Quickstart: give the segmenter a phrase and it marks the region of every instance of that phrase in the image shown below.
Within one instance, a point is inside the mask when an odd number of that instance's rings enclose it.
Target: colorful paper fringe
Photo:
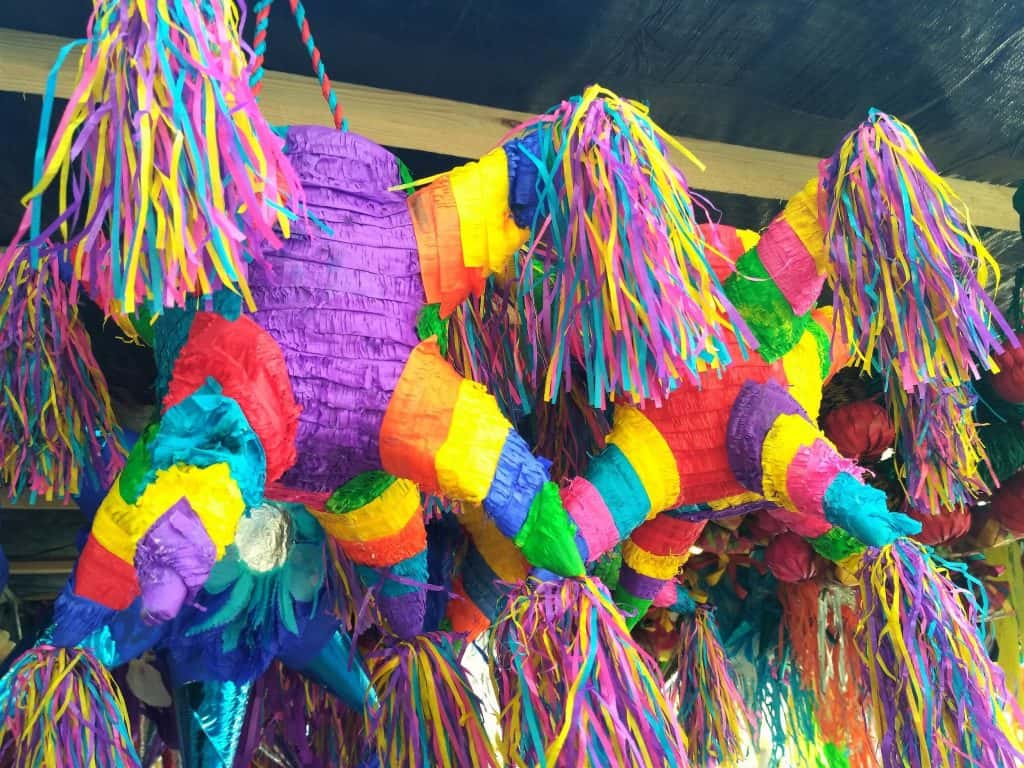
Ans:
[[[17,659],[0,684],[3,720],[0,724],[0,763],[26,768],[48,768],[52,766],[75,768],[138,768],[140,764],[130,733],[125,702],[108,671],[88,651],[39,646]]]
[[[891,383],[886,392],[886,400],[896,428],[896,473],[910,504],[922,514],[931,514],[933,510],[947,509],[970,504],[992,492],[984,478],[983,470],[990,469],[990,462],[973,413],[977,398],[971,386],[951,387],[940,385],[925,387],[912,394]]]
[[[686,740],[662,691],[663,683],[653,660],[633,642],[621,615],[602,586],[588,578],[546,581],[531,578],[514,593],[492,632],[490,646],[491,674],[496,683],[502,730],[501,754],[508,765],[566,768],[599,765],[648,767],[659,766],[688,767]]]
[[[739,314],[727,300],[705,254],[703,241],[694,219],[693,198],[683,176],[667,157],[670,146],[703,169],[695,157],[649,118],[647,108],[594,85],[578,96],[521,125],[511,146],[536,166],[538,204],[532,219],[532,237],[526,248],[542,267],[539,271],[530,257],[519,265],[519,298],[525,333],[532,347],[527,354],[529,370],[544,371],[544,397],[552,401],[572,386],[574,362],[585,369],[588,401],[601,408],[609,398],[661,401],[681,378],[696,382],[699,366],[722,367],[730,361],[725,339],[737,339],[745,350],[756,345]]]
[[[895,371],[901,385],[909,391],[924,383],[937,381],[955,387],[978,376],[978,364],[988,369],[993,353],[1002,351],[1002,345],[989,326],[992,321],[1009,337],[1010,328],[984,289],[991,271],[998,280],[999,268],[977,235],[961,202],[925,155],[912,129],[897,119],[872,109],[868,119],[846,137],[835,154],[823,166],[820,216],[826,222],[831,254],[827,267],[833,284],[836,329],[839,342],[853,347],[853,362],[866,371]]]
[[[381,768],[417,768],[428,765],[440,768],[460,768],[464,766],[495,768],[499,765],[482,722],[479,704],[467,680],[449,636],[434,632],[381,647],[368,658],[373,684],[381,702],[380,715],[366,714],[372,720],[367,724]]]
[[[823,587],[815,579],[786,585],[778,590],[778,596],[783,608],[783,616],[794,662],[798,668],[801,683],[813,697],[816,718],[822,737],[831,744],[845,746],[850,768],[874,768],[878,766],[870,710],[858,677],[859,662],[853,637],[857,622],[854,591],[837,587]]]
[[[977,626],[983,615],[974,592],[956,586],[940,569],[952,571],[969,583],[976,582],[963,566],[935,559],[919,544],[902,539],[886,548],[866,551],[860,574],[861,616],[856,635],[864,682],[871,690],[872,708],[879,731],[882,763],[885,767],[946,768],[965,765],[991,766],[1018,765],[1024,761],[1024,716],[1006,685],[1002,670],[990,659]]]
[[[37,497],[66,501],[79,490],[83,472],[93,487],[108,487],[123,463],[124,450],[118,437],[105,379],[96,362],[87,333],[78,318],[78,290],[61,282],[57,263],[49,257],[35,269],[25,251],[19,250],[0,307],[0,388],[0,481],[11,499],[27,492],[33,501]],[[104,444],[112,448],[104,458]]]
[[[683,616],[680,623],[680,636],[676,651],[678,668],[669,699],[678,710],[680,722],[689,741],[689,756],[694,766],[736,765],[740,762],[753,745],[753,714],[748,708],[738,688],[731,662],[725,654],[712,609],[702,606],[691,616]]]
[[[290,220],[301,207],[301,188],[282,152],[282,142],[259,112],[249,82],[249,66],[240,37],[240,16],[234,1],[203,3],[190,0],[171,4],[150,0],[95,0],[87,38],[64,47],[50,76],[44,101],[33,188],[24,199],[28,206],[12,246],[0,258],[0,275],[8,274],[25,234],[34,268],[41,254],[53,254],[74,265],[74,273],[107,314],[130,313],[143,301],[156,313],[163,306],[181,306],[189,293],[210,293],[217,285],[237,286],[252,307],[246,280],[246,265],[267,244],[279,244],[275,223],[287,238]],[[43,150],[49,126],[57,75],[64,60],[75,47],[83,47],[77,82],[45,156]],[[60,216],[45,228],[41,226],[43,195],[57,181]],[[55,246],[47,243],[59,231],[62,242]]]

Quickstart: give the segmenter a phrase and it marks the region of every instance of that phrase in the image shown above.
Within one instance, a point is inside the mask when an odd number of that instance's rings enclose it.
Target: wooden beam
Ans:
[[[385,146],[418,150],[464,158],[476,158],[488,152],[510,128],[529,116],[525,113],[340,82],[337,87],[352,129]],[[771,199],[787,199],[817,172],[818,158],[709,141],[680,137],[681,141],[709,167],[705,173],[677,158],[695,189]],[[0,28],[0,91],[42,94],[56,55],[67,39]],[[317,83],[311,77],[267,71],[260,106],[272,124],[332,124]],[[974,224],[995,229],[1016,230],[1020,224],[1011,204],[1013,188],[979,182],[950,179],[952,186],[969,207]],[[72,92],[77,58],[70,55],[60,73],[56,94],[65,98]]]
[[[71,559],[63,559],[59,560],[11,560],[9,564],[11,576],[46,576],[50,575],[61,576],[70,574],[74,568],[75,560]]]

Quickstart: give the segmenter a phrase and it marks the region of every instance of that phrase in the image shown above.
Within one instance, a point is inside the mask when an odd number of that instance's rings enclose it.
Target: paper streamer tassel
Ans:
[[[865,371],[896,372],[898,384],[909,390],[929,381],[956,387],[978,375],[978,367],[991,368],[992,356],[1004,348],[989,326],[994,321],[1005,336],[1014,339],[1007,323],[983,288],[992,272],[998,280],[998,267],[972,226],[965,208],[925,155],[912,129],[897,119],[872,109],[867,120],[850,133],[822,168],[820,206],[831,253],[827,268],[833,285],[837,343],[853,348],[853,362]]]
[[[686,740],[662,691],[664,683],[654,661],[637,646],[606,590],[591,578],[542,581],[532,577],[515,592],[492,631],[490,647],[491,673],[496,683],[502,734],[501,752],[507,764],[567,768],[600,765],[627,767],[688,766]]]
[[[62,49],[49,80],[44,102],[33,188],[24,198],[27,208],[13,243],[27,242],[35,264],[40,253],[57,253],[62,260],[73,262],[74,271],[107,314],[132,313],[143,300],[156,312],[163,306],[182,306],[188,293],[209,293],[219,285],[236,286],[249,299],[244,265],[266,245],[277,246],[276,223],[287,238],[292,210],[301,208],[299,182],[282,154],[283,143],[261,115],[249,83],[250,65],[240,39],[240,16],[235,1],[95,0],[87,37]],[[49,146],[44,153],[58,71],[73,47],[82,47],[77,81]],[[57,183],[60,217],[43,229],[41,225],[43,195]],[[0,276],[7,274],[17,250],[12,245],[0,258]],[[47,245],[58,234],[60,244]]]
[[[440,768],[461,768],[465,766],[495,768],[499,765],[482,722],[479,704],[471,688],[449,636],[438,633],[429,633],[381,647],[368,658],[374,688],[378,691],[381,707],[377,715],[367,713],[367,718],[377,718],[366,726],[372,735],[380,768],[420,768],[425,765]]]
[[[945,768],[952,765],[1003,766],[1024,764],[1024,716],[1007,688],[1002,670],[990,659],[978,628],[981,612],[974,593],[956,586],[942,570],[954,570],[969,583],[976,582],[964,566],[935,559],[920,544],[904,539],[881,549],[870,549],[865,553],[860,574],[861,618],[856,634],[865,685],[870,689],[884,768]]]
[[[737,765],[753,745],[753,715],[743,700],[731,662],[725,653],[713,611],[702,605],[693,615],[681,617],[679,640],[676,651],[678,670],[671,684],[670,700],[677,709],[680,723],[689,740],[689,756],[694,766]]]
[[[0,714],[0,764],[29,768],[139,768],[140,762],[132,741],[125,702],[108,671],[90,654],[83,650],[40,646],[28,652],[16,661],[0,683]]]
[[[26,492],[32,497],[66,500],[80,491],[80,472],[96,472],[89,480],[94,487],[108,487],[123,463],[124,451],[117,436],[114,417],[104,377],[93,354],[89,337],[78,317],[77,290],[61,282],[56,262],[49,258],[34,270],[26,252],[21,250],[0,299],[0,481],[12,499]]]
[[[551,402],[571,387],[573,362],[583,366],[589,403],[601,408],[609,397],[637,401],[663,398],[676,380],[698,380],[698,365],[723,366],[730,362],[725,341],[739,340],[741,348],[750,349],[756,344],[710,266],[694,216],[694,199],[680,170],[673,165],[668,152],[671,147],[703,169],[693,155],[650,119],[647,108],[596,85],[516,129],[517,139],[506,144],[506,152],[517,152],[536,167],[538,204],[532,220],[532,237],[525,248],[538,259],[520,261],[519,297],[527,339],[534,340],[528,370],[544,371],[544,397]]]

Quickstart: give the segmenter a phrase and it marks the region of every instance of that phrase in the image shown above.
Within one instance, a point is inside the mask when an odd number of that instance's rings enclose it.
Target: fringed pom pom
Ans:
[[[118,439],[106,382],[92,351],[90,340],[78,317],[76,290],[62,283],[56,263],[49,258],[34,268],[23,250],[10,273],[0,305],[0,480],[11,498],[27,493],[32,497],[66,500],[80,490],[81,473],[90,473],[93,486],[108,487],[123,463],[124,451]]]
[[[856,636],[866,685],[871,690],[883,764],[887,768],[918,766],[928,768],[953,765],[1004,766],[1024,764],[1024,718],[1013,696],[1008,693],[1003,673],[989,657],[977,627],[981,615],[974,592],[959,588],[938,568],[922,545],[904,539],[879,550],[870,548],[864,556],[860,578],[862,609]],[[940,567],[954,571],[971,583],[966,567],[938,560]]]
[[[966,210],[926,157],[913,131],[901,121],[873,109],[868,119],[846,137],[834,156],[823,164],[821,184],[821,212],[831,253],[828,268],[834,291],[835,321],[838,342],[853,349],[853,361],[867,371],[895,371],[901,387],[910,390],[930,381],[956,387],[978,375],[978,365],[989,368],[992,356],[1003,348],[989,326],[994,320],[1007,337],[1011,336],[1009,326],[983,288],[991,271],[998,277],[998,267],[970,223]]]
[[[49,768],[56,765],[71,768],[138,768],[140,762],[131,736],[125,702],[108,671],[85,650],[39,646],[17,659],[0,684],[0,764],[29,768]]]
[[[25,235],[33,254],[56,252],[69,263],[107,314],[132,313],[143,300],[156,312],[163,306],[182,306],[187,293],[209,293],[218,286],[238,287],[251,304],[246,281],[246,264],[266,243],[279,244],[275,223],[287,237],[292,208],[300,208],[301,189],[282,152],[282,142],[259,112],[249,81],[249,64],[240,37],[240,17],[235,1],[166,3],[155,0],[95,0],[87,38],[63,49],[51,74],[44,103],[33,188],[25,197],[27,209],[14,242],[19,245]],[[58,71],[73,46],[83,46],[77,81],[45,156],[44,152]],[[43,194],[57,182],[61,216],[42,229]],[[0,275],[6,274],[14,256],[15,245],[0,257]],[[59,233],[61,244],[47,245]]]
[[[539,582],[531,578],[513,595],[491,634],[491,676],[496,680],[502,730],[502,752],[508,764],[566,768],[601,765],[683,768],[689,764],[684,736],[662,692],[663,683],[654,663],[633,641],[623,618],[605,590],[590,578]]]
[[[911,506],[923,514],[931,514],[931,510],[947,509],[969,505],[990,492],[982,472],[989,464],[987,452],[974,417],[973,411],[977,398],[971,386],[966,384],[959,388],[934,386],[923,388],[918,393],[910,394],[891,384],[886,394],[886,399],[896,427],[896,471]]]
[[[650,119],[646,106],[622,98],[596,85],[583,93],[517,128],[518,143],[512,142],[538,167],[537,204],[528,251],[539,258],[522,260],[519,292],[527,339],[537,346],[531,351],[528,370],[544,371],[544,397],[552,401],[571,386],[574,362],[585,370],[589,403],[601,408],[609,397],[634,401],[664,398],[678,380],[696,381],[701,368],[724,366],[730,361],[725,342],[738,339],[743,350],[756,345],[708,262],[693,211],[694,200],[683,175],[669,157],[669,146],[699,166],[697,159]]]
[[[689,756],[694,766],[737,765],[752,747],[754,719],[741,694],[731,662],[724,651],[713,611],[701,606],[693,616],[682,616],[677,650],[678,670],[670,684],[670,700],[678,709],[680,723],[689,740]]]
[[[381,705],[379,712],[366,714],[374,721],[368,725],[381,768],[419,768],[424,765],[441,768],[460,768],[464,766],[495,768],[499,765],[482,721],[479,703],[474,695],[449,636],[438,633],[429,633],[383,646],[368,658],[374,688],[378,692]]]

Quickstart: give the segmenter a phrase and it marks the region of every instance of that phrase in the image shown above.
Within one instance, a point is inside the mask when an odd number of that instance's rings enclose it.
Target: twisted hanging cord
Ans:
[[[301,37],[309,54],[314,71],[320,83],[322,92],[333,115],[335,126],[341,130],[347,130],[347,122],[343,116],[343,109],[337,98],[322,61],[320,52],[316,45],[311,33],[304,6],[300,0],[289,0],[291,11],[299,27]]]
[[[255,21],[255,27],[253,45],[254,58],[253,63],[253,72],[250,79],[250,85],[255,96],[259,96],[262,89],[264,73],[264,62],[267,46],[267,38],[270,12],[273,0],[260,0],[254,5]]]

